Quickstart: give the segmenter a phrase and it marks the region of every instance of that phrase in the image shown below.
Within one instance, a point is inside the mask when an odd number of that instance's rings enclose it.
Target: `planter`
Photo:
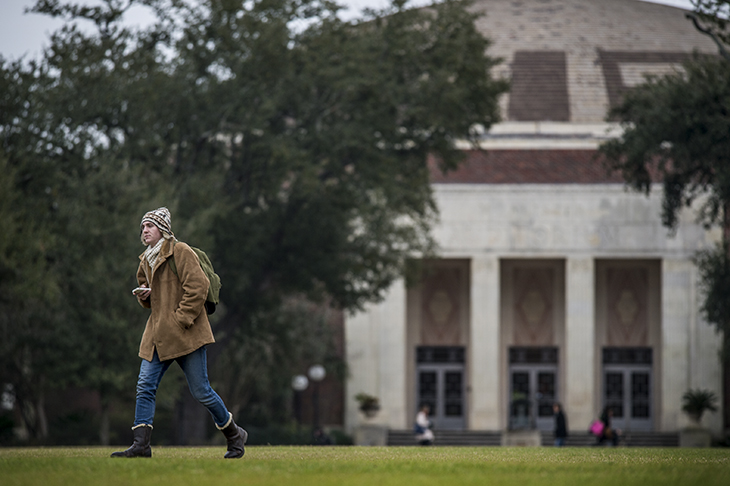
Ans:
[[[711,446],[711,435],[709,430],[702,427],[697,426],[693,427],[688,427],[680,430],[679,437],[679,447],[696,447],[705,448]]]
[[[539,430],[509,430],[502,433],[501,444],[503,446],[537,447],[541,446],[541,434]]]
[[[358,393],[355,398],[359,404],[358,409],[364,414],[367,419],[370,419],[374,417],[380,409],[379,401],[377,397],[363,393]]]
[[[359,425],[354,432],[354,444],[358,446],[387,446],[388,431],[388,427],[381,425]]]
[[[370,419],[376,416],[379,410],[379,407],[370,407],[372,408],[362,409],[361,408],[361,412],[365,415],[366,418]]]

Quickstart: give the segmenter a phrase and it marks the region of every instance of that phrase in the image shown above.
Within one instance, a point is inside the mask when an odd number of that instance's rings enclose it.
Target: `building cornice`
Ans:
[[[621,135],[623,131],[619,123],[584,123],[562,122],[504,122],[493,125],[490,129],[479,136],[478,147],[485,150],[530,150],[561,149],[596,150],[601,143]],[[462,140],[457,142],[457,148],[465,150],[474,148],[470,142]]]

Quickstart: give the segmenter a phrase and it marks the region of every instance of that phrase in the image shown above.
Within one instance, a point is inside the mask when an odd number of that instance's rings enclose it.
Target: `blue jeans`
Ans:
[[[227,425],[229,418],[229,413],[222,400],[211,387],[208,379],[206,350],[204,346],[189,354],[169,361],[160,361],[156,349],[151,362],[143,359],[140,368],[137,386],[135,417],[134,426],[143,424],[152,425],[155,411],[156,392],[163,376],[173,362],[177,361],[185,376],[192,395],[207,408],[219,428]]]
[[[556,437],[554,443],[555,446],[557,447],[561,447],[565,445],[565,438],[563,437]]]

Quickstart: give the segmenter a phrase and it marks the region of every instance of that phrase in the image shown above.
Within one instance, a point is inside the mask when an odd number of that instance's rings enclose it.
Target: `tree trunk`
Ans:
[[[211,425],[212,419],[206,408],[197,401],[190,393],[186,387],[177,403],[176,412],[177,426],[175,427],[176,445],[207,445],[207,432]]]
[[[30,398],[26,399],[19,397],[18,401],[22,419],[29,436],[29,439],[42,442],[48,437],[48,428],[47,419],[45,411],[43,393],[40,391],[37,399]]]
[[[724,359],[723,374],[723,407],[724,425],[724,429],[726,436],[730,436],[730,359]],[[730,345],[730,340],[726,339],[726,345]]]
[[[44,394],[41,390],[38,400],[36,404],[36,410],[38,429],[38,438],[42,440],[47,439],[48,435],[48,425],[47,418],[45,410],[45,405]]]
[[[722,351],[723,360],[722,367],[723,385],[722,398],[723,406],[723,424],[725,432],[730,434],[730,337],[728,333],[730,330],[730,324],[728,324],[722,332],[723,352]],[[730,258],[730,202],[726,202],[724,205],[722,242],[728,254],[728,258]],[[727,317],[730,321],[730,316]]]
[[[109,406],[106,400],[102,399],[101,404],[100,424],[99,435],[100,444],[103,446],[110,446],[110,427]]]

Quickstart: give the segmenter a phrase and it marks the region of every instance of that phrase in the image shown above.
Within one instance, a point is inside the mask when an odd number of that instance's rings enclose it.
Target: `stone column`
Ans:
[[[362,415],[358,412],[358,404],[354,397],[357,394],[362,392],[374,395],[378,393],[377,383],[378,383],[375,348],[372,342],[377,333],[377,321],[374,314],[374,305],[368,305],[364,310],[353,315],[345,314],[345,350],[349,371],[349,375],[345,384],[345,427],[348,432],[352,432],[362,419]]]
[[[468,414],[468,428],[472,430],[501,430],[500,386],[500,343],[499,324],[500,304],[499,259],[494,256],[479,256],[472,259],[470,293],[471,310],[470,335],[470,344],[468,357],[470,390]]]
[[[346,383],[346,408],[345,425],[347,430],[351,431],[365,422],[354,396],[361,392],[376,396],[379,400],[381,408],[374,418],[367,421],[367,426],[387,426],[393,428],[407,428],[410,422],[406,415],[406,299],[404,282],[400,280],[393,284],[383,302],[367,306],[363,312],[347,316],[345,320],[345,340],[346,356],[350,375]]]
[[[720,355],[722,341],[715,325],[709,323],[703,319],[699,310],[703,297],[698,291],[697,285],[699,274],[697,267],[692,265],[689,279],[690,319],[688,326],[689,341],[689,355],[690,371],[688,388],[708,390],[713,391],[718,398],[718,411],[714,413],[708,412],[703,415],[701,422],[702,426],[706,427],[717,437],[723,437],[723,373]],[[685,420],[688,418],[683,414]]]
[[[723,437],[723,371],[719,355],[722,345],[722,341],[714,326],[701,319],[697,319],[695,335],[697,336],[693,341],[693,348],[691,352],[692,374],[690,378],[690,388],[699,388],[714,391],[718,399],[718,412],[706,412],[702,419],[702,425],[708,427],[716,437]]]
[[[593,258],[589,256],[567,258],[566,281],[566,302],[565,347],[561,357],[565,360],[560,364],[564,369],[564,393],[563,404],[568,420],[569,429],[577,431],[585,431],[596,414],[595,397],[596,384],[595,361],[595,267]]]
[[[660,392],[659,416],[657,421],[660,431],[675,431],[688,423],[681,410],[682,396],[689,386],[691,373],[689,352],[691,345],[690,325],[693,321],[693,263],[686,259],[664,259],[662,263],[661,328],[661,348],[658,363],[659,369],[655,371],[656,383],[660,386],[655,388],[655,393]]]
[[[406,362],[407,340],[407,304],[405,282],[400,280],[392,284],[386,299],[378,308],[379,331],[378,340],[378,396],[380,400],[381,409],[376,417],[377,421],[392,428],[410,428],[411,419],[407,413],[407,375]]]

